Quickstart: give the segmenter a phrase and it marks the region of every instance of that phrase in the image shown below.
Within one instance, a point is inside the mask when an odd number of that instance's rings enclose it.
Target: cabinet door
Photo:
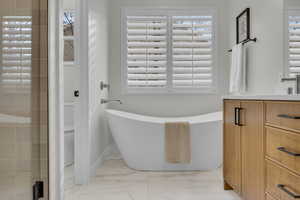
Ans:
[[[225,188],[229,189],[231,186],[237,193],[241,193],[241,149],[240,142],[241,144],[240,127],[235,124],[235,108],[240,108],[240,101],[236,100],[226,100],[224,103],[224,166],[223,171],[224,169],[224,174]]]
[[[242,195],[245,200],[263,200],[264,198],[264,153],[263,148],[264,112],[264,106],[263,102],[255,101],[242,101],[241,104],[242,111],[241,112],[241,119],[242,123],[241,130],[242,164]]]

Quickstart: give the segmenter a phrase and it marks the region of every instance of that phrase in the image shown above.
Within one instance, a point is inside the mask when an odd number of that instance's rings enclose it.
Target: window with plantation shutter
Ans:
[[[203,92],[214,92],[216,88],[215,49],[215,19],[213,9],[202,11],[197,10],[175,9],[126,9],[123,14],[122,68],[123,87],[126,93],[134,92],[141,93],[148,92],[152,93]]]
[[[295,10],[289,12],[288,21],[288,67],[288,71],[287,75],[291,76],[292,77],[300,73],[300,10],[297,11]]]
[[[212,78],[212,61],[213,57],[212,52],[212,16],[172,16],[172,40],[173,64],[172,62],[173,70],[173,87],[178,88],[210,88],[213,82]]]
[[[167,67],[167,18],[163,16],[150,17],[144,16],[128,16],[127,19],[127,71],[128,69],[127,78],[128,88],[162,88],[166,87],[167,81],[166,71]]]
[[[2,52],[1,77],[2,87],[10,89],[11,88],[16,88],[24,90],[29,90],[31,85],[31,46],[32,24],[32,16],[2,16],[2,42],[1,47]]]

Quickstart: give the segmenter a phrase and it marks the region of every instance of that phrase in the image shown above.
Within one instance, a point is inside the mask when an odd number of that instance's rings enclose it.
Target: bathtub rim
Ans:
[[[153,123],[164,124],[167,122],[188,122],[191,124],[211,123],[212,122],[222,122],[223,120],[223,112],[221,111],[198,115],[194,116],[180,117],[157,117],[144,115],[133,113],[128,112],[114,109],[107,109],[104,111],[108,114],[128,119],[133,120],[144,122]]]

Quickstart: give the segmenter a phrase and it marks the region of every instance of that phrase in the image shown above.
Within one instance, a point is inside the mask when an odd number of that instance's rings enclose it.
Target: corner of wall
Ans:
[[[91,166],[90,171],[90,177],[92,177],[96,176],[97,172],[97,168],[98,170],[103,164],[105,160],[112,160],[121,159],[119,151],[116,145],[112,143],[110,144],[109,144],[98,158]]]

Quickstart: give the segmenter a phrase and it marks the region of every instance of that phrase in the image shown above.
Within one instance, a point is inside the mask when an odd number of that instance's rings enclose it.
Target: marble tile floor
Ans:
[[[75,179],[74,181],[74,165],[70,165],[66,167],[65,166],[64,173],[64,190],[67,191],[72,190],[72,188],[76,186],[74,183]]]
[[[207,172],[150,172],[136,171],[128,168],[122,160],[107,160],[100,169],[98,169],[96,177],[92,178],[90,184],[83,186],[74,185],[68,178],[65,187],[65,200],[241,200],[236,194],[231,191],[223,191],[222,170],[220,169]]]

